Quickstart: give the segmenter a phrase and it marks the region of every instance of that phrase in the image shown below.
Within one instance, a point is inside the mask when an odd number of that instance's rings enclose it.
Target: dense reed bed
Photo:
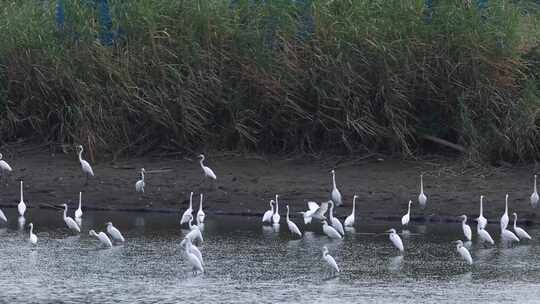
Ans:
[[[432,10],[427,10],[423,0],[404,1],[398,0],[293,1],[213,0],[158,1],[148,0],[109,0],[113,44],[105,47],[99,40],[104,35],[100,10],[89,1],[66,1],[63,28],[58,26],[55,5],[33,0],[1,1],[0,28],[0,139],[4,141],[27,137],[50,143],[83,143],[93,152],[142,153],[152,150],[171,149],[189,152],[205,149],[246,150],[269,153],[329,151],[343,153],[385,152],[408,157],[447,148],[439,143],[454,143],[468,158],[482,160],[518,160],[537,159],[540,151],[540,60],[538,14],[537,5],[524,1],[490,0],[487,8],[479,9],[463,0],[436,1]]]

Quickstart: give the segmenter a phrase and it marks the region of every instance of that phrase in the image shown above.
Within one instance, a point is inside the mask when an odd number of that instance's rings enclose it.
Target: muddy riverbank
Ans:
[[[322,201],[328,199],[331,188],[331,177],[329,170],[336,168],[338,186],[344,197],[345,205],[336,212],[343,217],[350,213],[353,193],[358,194],[357,207],[359,218],[381,220],[398,220],[406,211],[408,199],[414,200],[411,217],[413,221],[450,221],[460,214],[477,215],[479,195],[486,195],[485,212],[491,222],[497,221],[504,209],[504,195],[508,192],[510,196],[510,212],[516,211],[523,220],[540,223],[537,210],[530,207],[529,200],[533,185],[533,175],[537,169],[536,165],[489,167],[467,164],[460,160],[450,159],[428,159],[413,161],[384,159],[379,156],[364,157],[284,158],[238,155],[219,153],[208,153],[206,164],[214,169],[219,179],[212,188],[209,184],[201,184],[201,169],[195,158],[171,156],[153,156],[112,161],[101,159],[92,163],[96,176],[86,186],[75,151],[67,150],[65,154],[61,149],[52,153],[49,149],[29,146],[20,146],[4,151],[4,159],[10,163],[14,170],[7,180],[3,180],[0,187],[0,205],[4,207],[15,207],[19,200],[19,180],[24,180],[25,201],[30,208],[44,208],[58,203],[71,202],[70,207],[76,206],[79,191],[83,191],[83,207],[90,209],[128,210],[178,212],[186,208],[190,191],[205,193],[204,208],[209,213],[256,215],[268,210],[268,201],[278,192],[281,197],[281,202],[289,204],[295,212],[305,209],[307,200]],[[428,206],[424,211],[419,208],[416,200],[419,189],[419,175],[424,172],[425,191],[428,195]],[[146,169],[146,191],[143,197],[133,189],[141,167]],[[194,199],[194,208],[198,208],[198,199]]]

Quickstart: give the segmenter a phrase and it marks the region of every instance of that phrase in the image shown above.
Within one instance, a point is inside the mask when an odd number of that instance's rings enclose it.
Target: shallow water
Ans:
[[[455,251],[452,241],[463,237],[460,224],[411,225],[409,235],[404,237],[406,255],[400,257],[383,232],[397,223],[381,223],[359,224],[354,232],[349,232],[343,241],[332,241],[323,235],[320,225],[298,225],[305,234],[301,240],[290,238],[286,224],[282,224],[277,234],[271,226],[262,227],[259,218],[224,216],[208,216],[204,229],[204,244],[200,246],[205,262],[205,274],[194,277],[182,256],[179,244],[187,230],[179,230],[179,215],[118,212],[85,212],[83,222],[83,231],[80,236],[74,236],[65,228],[60,211],[33,209],[28,210],[26,224],[33,221],[39,240],[36,248],[27,243],[28,233],[19,231],[14,208],[7,211],[9,226],[0,227],[0,287],[0,302],[13,303],[89,302],[98,303],[178,303],[182,301],[196,301],[203,303],[312,303],[330,299],[335,303],[454,303],[459,299],[473,300],[477,303],[497,303],[519,299],[519,303],[538,303],[540,296],[539,282],[540,278],[540,244],[535,240],[507,249],[500,244],[486,249],[473,240],[472,253],[475,265],[471,267],[463,263]],[[126,244],[103,250],[96,239],[88,235],[88,229],[104,230],[106,221],[111,221],[124,233]],[[339,276],[331,278],[321,256],[321,249],[326,244],[342,270]],[[494,239],[498,240],[497,225],[487,227]],[[529,233],[534,237],[540,235],[539,227],[529,227]]]

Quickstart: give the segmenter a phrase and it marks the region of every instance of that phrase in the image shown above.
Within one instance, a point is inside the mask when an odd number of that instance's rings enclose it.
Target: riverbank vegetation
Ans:
[[[459,150],[472,160],[536,160],[540,154],[540,62],[538,5],[525,1],[490,0],[487,8],[477,8],[474,1],[436,1],[433,8],[427,9],[423,0],[291,1],[214,0],[164,1],[140,0],[109,0],[111,28],[103,33],[103,11],[90,1],[66,1],[63,16],[54,5],[30,0],[2,1],[0,26],[0,140],[7,141],[23,137],[51,143],[82,143],[93,153],[105,152],[141,154],[151,150],[166,149],[190,152],[206,149],[246,150],[269,153],[336,151],[342,153],[385,152],[407,157],[443,149]],[[103,35],[111,35],[112,45],[103,45]]]

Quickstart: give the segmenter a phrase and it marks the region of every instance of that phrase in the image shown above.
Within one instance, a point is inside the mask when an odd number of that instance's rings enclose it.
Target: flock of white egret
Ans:
[[[329,201],[319,204],[312,201],[307,202],[308,210],[299,212],[302,216],[305,226],[315,220],[321,221],[323,233],[331,239],[342,239],[346,236],[344,227],[353,227],[355,223],[356,201],[358,197],[355,193],[353,197],[351,214],[345,218],[344,226],[339,219],[334,216],[334,208],[343,205],[342,196],[336,184],[336,176],[335,171],[331,169],[332,181],[332,188]],[[182,215],[180,221],[181,225],[188,224],[189,232],[185,236],[180,244],[184,251],[184,255],[191,266],[194,274],[204,273],[204,264],[201,250],[195,245],[203,242],[203,235],[205,216],[203,209],[203,193],[200,194],[199,208],[194,218],[193,199],[193,192],[191,192],[188,207]],[[500,220],[500,238],[505,243],[521,242],[519,241],[532,238],[523,228],[517,227],[517,213],[513,213],[513,232],[508,229],[509,219],[507,193],[504,213]],[[467,247],[471,245],[472,231],[468,224],[466,215],[460,215],[461,224],[466,243],[461,240],[455,241],[458,254],[469,264],[473,265],[473,259]],[[123,234],[108,221],[106,229],[107,233],[89,230],[89,235],[96,237],[103,245],[109,248],[113,246],[113,242],[125,242]],[[486,229],[488,221],[483,214],[483,204],[484,196],[480,196],[480,208],[479,216],[474,219],[477,223],[477,236],[482,243],[494,245],[494,240]],[[72,232],[81,233],[82,203],[82,195],[80,191],[78,209],[74,212],[75,220],[67,215],[68,209],[67,204],[62,204],[63,210],[63,221]],[[281,219],[279,211],[279,194],[274,197],[269,203],[270,209],[263,214],[261,222],[279,226]],[[79,162],[87,184],[89,177],[93,177],[94,173],[90,164],[82,158],[83,146],[77,146]],[[392,244],[402,253],[406,250],[402,240],[394,227],[386,231]],[[290,218],[290,207],[286,204],[286,222],[289,230],[293,237],[302,238],[303,234],[299,228]],[[23,181],[20,181],[20,201],[18,205],[19,221],[20,226],[24,227],[26,207],[23,195]],[[217,177],[213,170],[204,164],[205,157],[201,154],[199,160],[203,175],[203,180],[215,181]],[[333,273],[339,273],[339,267],[335,260],[329,253],[328,248],[324,245],[322,257]],[[421,208],[426,208],[428,198],[424,191],[423,175],[420,175],[420,192],[418,196],[418,203]],[[536,207],[539,201],[539,196],[537,190],[537,178],[535,174],[534,179],[534,190],[530,198],[531,206]],[[144,193],[145,182],[144,180],[145,168],[140,169],[141,179],[135,183],[135,191]],[[401,217],[402,226],[409,226],[412,203],[411,199],[408,203],[407,213]],[[2,155],[0,152],[0,170],[2,175],[13,170],[9,164],[2,159]],[[39,241],[34,231],[34,225],[30,222],[29,242],[35,245]],[[1,209],[0,212],[0,220],[7,222],[7,218]],[[195,219],[197,225],[192,224]]]

